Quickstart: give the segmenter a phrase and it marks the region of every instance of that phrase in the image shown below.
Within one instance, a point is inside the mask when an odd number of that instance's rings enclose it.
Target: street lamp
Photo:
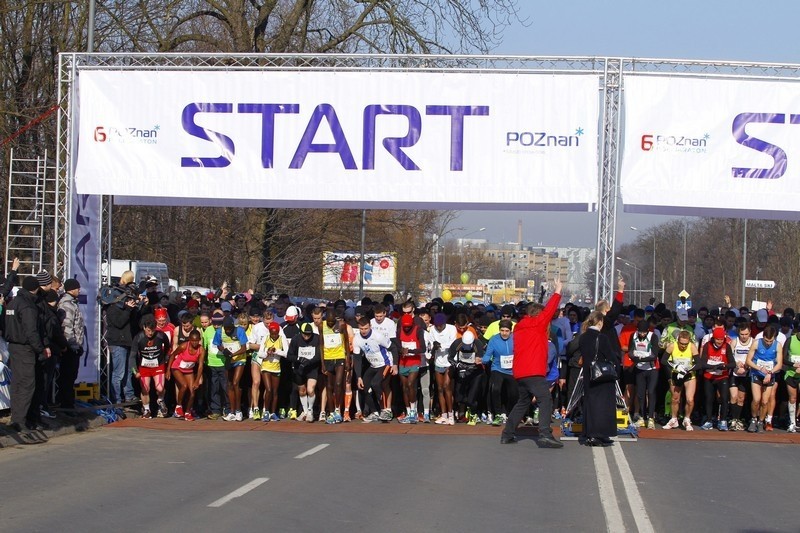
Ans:
[[[634,291],[637,297],[633,300],[640,308],[641,300],[640,294],[641,290],[641,278],[642,270],[636,264],[621,257],[617,256],[616,259],[622,262],[626,265],[634,268]],[[638,284],[636,283],[637,275],[637,271],[639,271]]]
[[[652,283],[652,295],[655,299],[655,292],[656,270],[656,233],[654,229],[653,234],[653,260]],[[630,229],[634,231],[639,231],[637,227],[631,226],[630,225]]]

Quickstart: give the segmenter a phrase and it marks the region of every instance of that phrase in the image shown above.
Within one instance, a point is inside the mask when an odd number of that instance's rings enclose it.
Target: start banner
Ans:
[[[311,207],[456,208],[511,209],[526,207],[572,210],[591,209],[597,200],[599,76],[594,74],[555,75],[535,73],[248,71],[113,71],[82,70],[79,74],[80,113],[76,185],[79,194],[115,195],[120,203]]]
[[[625,134],[620,185],[625,210],[631,212],[705,216],[746,216],[750,218],[800,219],[800,81],[693,78],[647,75],[628,75],[624,83]]]

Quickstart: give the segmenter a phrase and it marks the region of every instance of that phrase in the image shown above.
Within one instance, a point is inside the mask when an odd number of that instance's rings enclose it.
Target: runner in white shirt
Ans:
[[[440,409],[440,415],[435,423],[440,424],[455,425],[455,421],[453,409],[453,382],[451,378],[451,365],[449,359],[449,348],[457,340],[457,331],[455,326],[447,323],[447,316],[442,313],[438,313],[434,316],[433,325],[429,332],[432,343],[432,349]]]
[[[353,357],[356,373],[358,377],[358,388],[365,391],[366,401],[371,413],[362,421],[366,423],[377,421],[389,422],[392,418],[392,413],[388,399],[389,375],[397,375],[398,369],[395,363],[397,355],[394,343],[385,335],[372,329],[370,322],[366,317],[361,317],[358,322],[359,334],[355,336],[353,344]],[[367,361],[368,367],[363,370],[363,359]],[[382,404],[384,409],[379,410]]]
[[[741,414],[747,392],[750,387],[750,381],[746,362],[747,356],[753,345],[754,340],[751,336],[751,331],[748,324],[744,324],[738,328],[738,337],[731,340],[731,347],[736,364],[735,368],[731,372],[729,385],[730,395],[731,417],[730,429],[733,431],[742,431],[745,429],[743,421],[741,419]]]

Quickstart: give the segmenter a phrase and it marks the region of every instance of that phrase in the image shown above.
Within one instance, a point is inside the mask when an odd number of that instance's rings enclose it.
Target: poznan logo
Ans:
[[[641,136],[641,141],[640,146],[643,151],[667,152],[676,153],[703,153],[707,152],[707,147],[710,135],[706,133],[699,137],[683,135],[653,134],[645,134]]]
[[[157,144],[160,127],[159,124],[151,127],[125,126],[98,126],[94,128],[93,138],[95,142],[103,143],[142,144]]]
[[[506,132],[506,147],[552,148],[575,147],[579,147],[581,138],[584,134],[584,129],[578,126],[574,131],[569,133],[549,131],[545,130],[541,131],[510,131]]]

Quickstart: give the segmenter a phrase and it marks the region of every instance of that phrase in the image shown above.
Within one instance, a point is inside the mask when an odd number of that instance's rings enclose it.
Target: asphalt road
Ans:
[[[501,446],[495,436],[330,433],[317,434],[241,431],[180,431],[111,427],[56,439],[45,445],[0,450],[0,531],[252,531],[425,531],[637,531],[799,531],[800,520],[794,496],[798,451],[795,445],[739,442],[660,441],[624,442],[605,449],[582,447],[572,440],[562,450],[538,449],[533,440],[524,438],[516,445]]]

